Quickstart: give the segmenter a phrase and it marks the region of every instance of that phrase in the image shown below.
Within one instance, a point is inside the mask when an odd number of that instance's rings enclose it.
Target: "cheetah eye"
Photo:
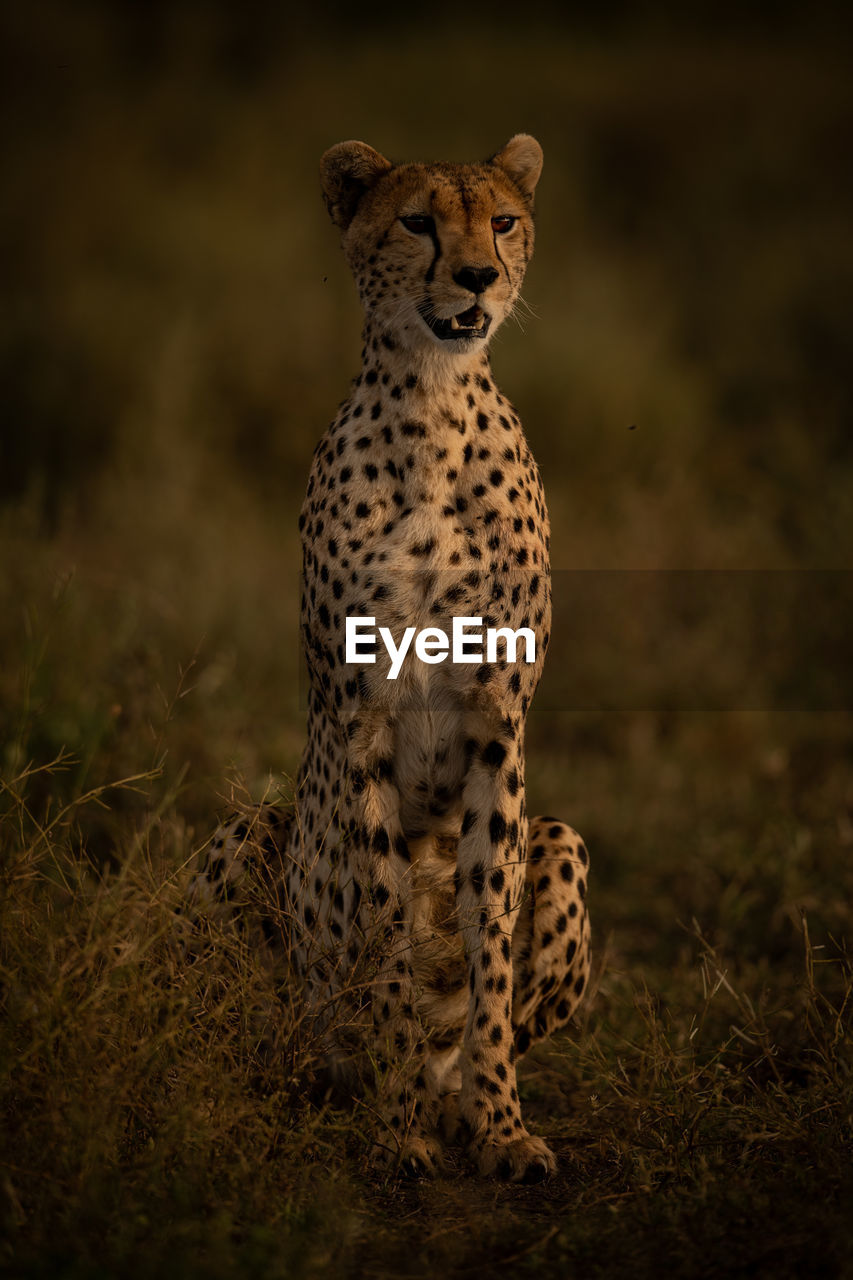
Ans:
[[[508,215],[498,215],[491,218],[491,226],[494,232],[498,234],[505,234],[513,228],[517,220],[516,217]]]
[[[428,234],[434,230],[434,221],[429,215],[412,215],[399,218],[405,228],[416,235]]]

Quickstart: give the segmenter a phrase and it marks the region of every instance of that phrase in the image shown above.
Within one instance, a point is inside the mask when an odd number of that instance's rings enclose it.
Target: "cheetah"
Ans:
[[[292,810],[267,806],[219,831],[196,889],[210,899],[234,898],[253,851],[262,851],[288,924],[290,953],[320,1026],[328,1024],[328,1058],[342,1071],[366,1060],[381,1094],[374,1156],[414,1177],[442,1169],[446,1143],[459,1142],[482,1174],[536,1183],[557,1167],[552,1150],[523,1125],[516,1076],[517,1058],[571,1017],[585,991],[590,967],[586,845],[559,819],[525,814],[525,719],[541,674],[550,628],[549,522],[540,477],[515,410],[494,384],[486,345],[515,306],[534,242],[533,201],[543,157],[537,140],[519,133],[485,163],[393,163],[362,141],[340,142],[321,157],[322,192],[364,306],[363,367],[315,452],[299,521],[303,552],[302,636],[310,679],[305,746]],[[357,619],[398,647],[408,627],[419,632],[418,647],[395,666],[388,645],[363,645],[355,662],[345,644],[346,623]],[[455,622],[494,628],[498,641],[485,658],[466,631],[462,659],[453,662],[439,642]],[[511,639],[525,631],[536,636],[534,650],[511,652]]]

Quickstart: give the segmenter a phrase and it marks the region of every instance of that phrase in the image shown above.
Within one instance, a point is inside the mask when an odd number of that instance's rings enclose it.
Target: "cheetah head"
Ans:
[[[340,142],[325,153],[321,162],[322,192],[331,217],[341,232],[344,252],[354,275],[369,324],[378,329],[387,346],[400,346],[410,352],[440,350],[450,357],[469,354],[481,346],[513,309],[533,247],[533,194],[542,168],[542,149],[531,135],[517,134],[487,162],[475,164],[395,164],[361,141]]]

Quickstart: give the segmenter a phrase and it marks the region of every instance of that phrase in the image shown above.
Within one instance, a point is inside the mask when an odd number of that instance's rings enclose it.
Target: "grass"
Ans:
[[[574,1265],[605,1275],[669,1265],[682,1274],[841,1274],[851,1234],[847,1214],[851,1125],[850,962],[840,938],[792,908],[807,897],[809,873],[801,864],[792,884],[761,883],[761,868],[741,865],[739,895],[708,895],[697,909],[727,942],[713,945],[697,922],[670,918],[686,895],[660,890],[678,877],[677,860],[659,857],[650,876],[670,938],[650,943],[650,900],[623,867],[639,903],[637,920],[624,919],[599,940],[596,993],[579,1025],[538,1050],[521,1075],[527,1118],[553,1139],[562,1170],[544,1190],[478,1183],[461,1161],[434,1185],[397,1184],[374,1173],[366,1163],[368,1112],[335,1109],[310,1097],[311,1056],[285,1006],[273,1030],[269,973],[245,939],[211,925],[204,944],[187,948],[174,918],[191,870],[193,847],[177,818],[159,816],[175,804],[158,775],[121,783],[146,804],[149,817],[124,844],[123,863],[106,872],[79,848],[88,809],[109,803],[110,790],[100,788],[37,820],[29,796],[59,779],[62,760],[3,786],[3,1078],[5,1262],[10,1274],[98,1275],[363,1274],[457,1274],[513,1256],[522,1275]],[[598,919],[613,920],[625,885],[607,885],[598,890]],[[765,931],[756,940],[744,899]]]
[[[17,122],[0,216],[7,286],[0,331],[4,426],[0,498],[0,1272],[23,1277],[492,1274],[509,1262],[520,1275],[845,1276],[851,1252],[853,788],[849,674],[851,475],[849,379],[852,187],[840,157],[852,112],[841,45],[814,31],[663,33],[661,26],[572,29],[533,13],[522,33],[496,22],[473,68],[466,24],[440,15],[428,33],[291,30],[245,33],[224,7],[158,9],[143,33],[115,7],[21,11],[10,24],[3,89]],[[596,990],[576,1024],[525,1060],[521,1083],[529,1125],[553,1140],[561,1171],[546,1187],[520,1189],[474,1179],[461,1160],[435,1184],[393,1183],[367,1165],[368,1110],[339,1108],[311,1091],[312,1055],[292,1008],[276,1006],[264,957],[242,936],[215,927],[189,948],[175,913],[217,815],[233,801],[287,789],[301,750],[304,694],[299,656],[296,516],[311,450],[358,362],[358,309],[314,186],[318,154],[339,137],[362,136],[393,155],[479,155],[522,127],[541,136],[547,154],[524,332],[502,331],[493,356],[498,380],[518,405],[544,474],[552,515],[557,614],[553,646],[528,730],[531,812],[557,811],[583,831],[591,850]],[[447,78],[491,111],[459,113],[456,97],[433,92],[436,50]]]

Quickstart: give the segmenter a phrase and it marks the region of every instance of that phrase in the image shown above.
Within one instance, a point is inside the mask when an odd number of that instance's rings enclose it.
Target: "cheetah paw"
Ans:
[[[381,1168],[398,1173],[405,1178],[416,1180],[434,1176],[445,1169],[444,1151],[438,1139],[422,1135],[411,1134],[398,1143],[393,1138],[377,1141],[373,1148],[372,1163]]]
[[[481,1173],[486,1176],[495,1175],[516,1183],[532,1184],[541,1182],[556,1171],[557,1163],[555,1157],[543,1139],[528,1135],[506,1143],[487,1142],[477,1151],[476,1158]]]

